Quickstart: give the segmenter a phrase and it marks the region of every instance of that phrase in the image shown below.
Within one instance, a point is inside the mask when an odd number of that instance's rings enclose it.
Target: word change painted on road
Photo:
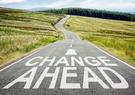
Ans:
[[[115,63],[111,62],[111,60],[105,56],[96,56],[98,57],[88,56],[83,57],[79,56],[76,56],[77,54],[75,50],[71,49],[70,49],[66,52],[65,56],[60,57],[60,58],[55,56],[53,57],[46,57],[40,56],[34,57],[26,62],[24,66],[31,67],[31,69],[27,71],[16,79],[11,82],[4,87],[2,88],[4,89],[8,89],[15,85],[19,83],[21,83],[25,84],[23,88],[26,89],[39,89],[41,85],[45,82],[47,78],[50,78],[49,82],[48,80],[46,81],[50,83],[49,84],[48,89],[55,89],[59,79],[60,83],[59,81],[59,88],[62,89],[89,89],[91,84],[96,83],[94,84],[98,85],[104,89],[125,89],[129,88],[129,85],[125,78],[119,73],[116,70],[112,69],[113,67],[117,68],[119,66]],[[42,70],[41,74],[39,76],[38,70]],[[76,81],[80,79],[80,76],[82,80],[83,81]],[[36,75],[38,75],[38,79],[34,77],[36,77]],[[118,81],[116,83],[116,77]],[[43,67],[43,70],[40,68]],[[79,74],[83,74],[81,76]]]

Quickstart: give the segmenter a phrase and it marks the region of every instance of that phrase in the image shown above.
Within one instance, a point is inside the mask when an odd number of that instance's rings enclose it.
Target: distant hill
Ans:
[[[43,12],[47,12],[61,14],[65,14],[76,15],[83,16],[94,17],[108,19],[120,20],[131,21],[135,21],[135,14],[121,12],[117,12],[102,10],[88,9],[80,8],[64,8],[60,9],[52,9],[41,11]]]
[[[9,13],[17,13],[24,12],[28,12],[28,11],[20,9],[5,8],[1,7],[0,8],[0,14]]]
[[[27,10],[34,11],[42,11],[49,10],[51,8],[39,7],[41,8],[35,8],[29,9]]]

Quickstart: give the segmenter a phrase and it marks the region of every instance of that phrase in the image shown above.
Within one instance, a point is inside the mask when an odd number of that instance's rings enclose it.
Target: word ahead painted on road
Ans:
[[[59,88],[62,89],[89,89],[89,88],[92,82],[93,83],[100,85],[103,89],[127,89],[129,86],[128,82],[126,80],[123,76],[113,69],[110,67],[114,67],[116,68],[119,66],[115,63],[112,63],[110,59],[104,56],[93,57],[93,56],[80,57],[76,57],[74,56],[78,54],[72,49],[71,49],[67,51],[67,52],[64,57],[59,58],[55,56],[53,57],[46,57],[38,56],[33,58],[29,60],[25,63],[25,66],[29,67],[33,67],[31,69],[27,71],[22,75],[4,87],[2,88],[4,89],[8,89],[17,84],[18,83],[25,83],[24,88],[25,89],[38,89],[46,80],[46,78],[52,78],[48,81],[50,82],[48,88],[49,89],[55,89],[58,82],[58,78],[60,81]],[[40,66],[41,67],[44,66],[44,69],[39,77],[36,81],[34,80],[38,70],[40,70]],[[81,76],[83,80],[79,83],[80,82],[76,81],[75,80],[81,79],[80,78],[77,72],[82,72],[82,70],[83,70],[83,74]],[[109,75],[113,76],[119,80],[118,82],[114,81]],[[94,72],[94,69],[100,73],[96,74],[96,72]],[[72,78],[72,82],[68,81]],[[63,73],[60,75],[61,71]],[[52,69],[53,67],[53,71],[52,73]],[[83,68],[83,69],[79,69],[79,68]],[[102,78],[99,77],[103,76],[102,77]]]

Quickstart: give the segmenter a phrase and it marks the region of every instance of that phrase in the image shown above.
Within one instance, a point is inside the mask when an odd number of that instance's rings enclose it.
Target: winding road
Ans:
[[[64,28],[64,23],[71,17],[67,15],[54,26],[60,31],[63,32],[65,36],[65,40],[56,42],[40,49],[31,54],[30,54],[25,57],[20,59],[5,67],[0,70],[0,95],[135,95],[135,68],[131,66],[101,49],[93,44],[86,41],[81,40],[74,32],[69,31]]]

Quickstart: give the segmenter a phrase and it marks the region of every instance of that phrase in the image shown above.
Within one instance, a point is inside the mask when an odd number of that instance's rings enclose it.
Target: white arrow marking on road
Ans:
[[[71,43],[70,47],[72,48],[73,46]]]
[[[77,55],[76,51],[73,49],[68,49],[66,53],[66,55]]]

